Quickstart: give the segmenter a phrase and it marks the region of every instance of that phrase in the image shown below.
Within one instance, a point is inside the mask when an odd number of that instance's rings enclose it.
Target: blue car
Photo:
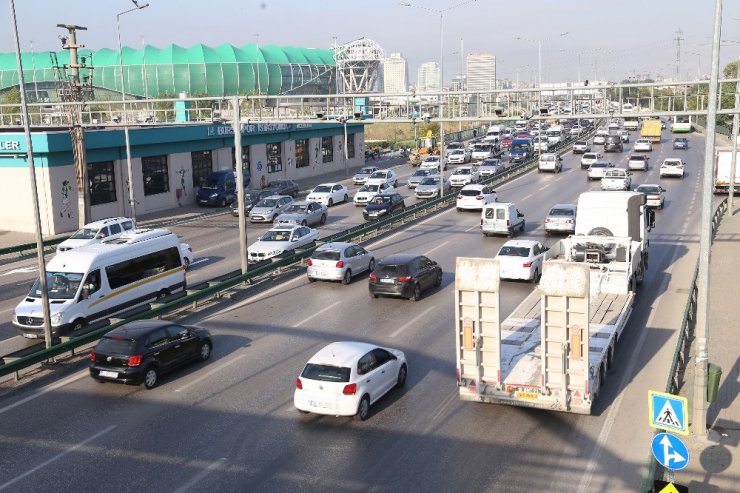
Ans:
[[[688,141],[686,138],[680,137],[678,138],[674,138],[673,143],[673,149],[681,149],[685,150],[688,149]]]

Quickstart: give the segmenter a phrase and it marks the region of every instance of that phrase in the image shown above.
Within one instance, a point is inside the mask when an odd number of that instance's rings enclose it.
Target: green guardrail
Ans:
[[[312,255],[318,244],[285,258],[263,265],[251,266],[247,273],[230,278],[157,307],[144,311],[119,322],[113,323],[48,348],[20,358],[0,366],[0,377],[16,373],[30,366],[53,358],[95,341],[111,330],[133,321],[148,318],[153,318],[165,315],[185,306],[195,304],[199,301],[215,296],[240,284],[249,283],[254,278],[265,275],[303,261]],[[416,204],[404,211],[379,220],[354,227],[320,240],[322,244],[331,241],[349,241],[354,240],[365,241],[369,235],[375,236],[383,230],[389,228],[397,223],[405,223],[407,219],[414,220],[428,215],[434,210],[451,207],[457,195],[455,191],[440,197]],[[529,159],[519,165],[511,167],[483,181],[483,183],[495,185],[506,182],[531,170],[537,164],[537,154],[533,153]],[[560,152],[570,147],[575,138],[569,138],[563,143],[551,152]],[[204,281],[210,284],[214,281]]]
[[[675,347],[668,378],[665,388],[665,393],[674,394],[679,390],[681,383],[680,377],[685,369],[688,358],[687,353],[695,325],[697,313],[698,299],[698,284],[699,260],[698,258],[691,283],[677,342]],[[640,491],[648,493],[652,491],[657,468],[657,463],[653,456],[649,453],[647,472],[643,480]],[[712,220],[712,236],[713,238],[728,207],[727,199],[723,199],[715,211]]]
[[[36,250],[37,246],[36,242],[31,243],[23,244],[3,248],[0,248],[0,256],[9,255],[15,253],[21,254],[26,251],[32,250]],[[42,243],[43,247],[47,247],[54,246],[69,238],[69,236],[64,236],[45,240]]]

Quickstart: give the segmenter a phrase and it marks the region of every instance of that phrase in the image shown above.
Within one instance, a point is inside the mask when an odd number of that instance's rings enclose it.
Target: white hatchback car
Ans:
[[[482,184],[470,184],[463,187],[458,194],[456,201],[456,205],[457,211],[468,210],[482,210],[483,206],[497,201],[497,196],[496,192],[491,186]]]
[[[633,150],[636,152],[650,152],[654,149],[650,140],[644,139],[636,139]]]
[[[60,243],[56,248],[57,253],[92,244],[101,242],[104,240],[111,240],[119,237],[124,232],[135,230],[135,223],[133,219],[122,217],[117,217],[97,221],[87,224],[81,229],[76,232],[69,238]]]
[[[440,156],[427,156],[420,164],[420,169],[430,168],[433,169],[440,170]],[[447,168],[447,160],[445,160],[444,169],[445,171]]]
[[[681,158],[665,158],[660,167],[659,175],[661,178],[669,176],[683,178],[685,171],[685,165]]]
[[[316,186],[308,195],[306,200],[318,202],[330,207],[336,203],[349,201],[348,189],[342,183],[325,183]]]
[[[604,161],[597,161],[592,163],[589,167],[587,174],[587,180],[600,180],[604,175],[607,170],[613,167],[612,163]]]
[[[463,164],[471,161],[471,151],[468,149],[455,149],[447,154],[447,159],[450,164]]]
[[[499,260],[500,272],[500,278],[505,279],[528,280],[534,282],[538,282],[542,272],[542,267],[544,255],[547,250],[540,242],[533,240],[508,240],[501,248],[495,257]]]
[[[296,380],[294,396],[294,406],[299,412],[336,416],[352,416],[363,421],[369,417],[370,406],[395,387],[404,387],[407,377],[407,362],[404,354],[401,350],[379,347],[368,343],[346,341],[329,344],[311,357]]]
[[[284,256],[291,255],[295,249],[308,245],[315,241],[319,236],[319,232],[315,229],[297,225],[281,224],[270,229],[254,243],[247,248],[249,262],[258,262]]]
[[[379,183],[384,182],[396,188],[398,187],[398,177],[394,170],[377,170],[369,176],[365,183]]]
[[[360,188],[355,194],[353,200],[355,206],[366,206],[370,199],[374,196],[380,193],[388,193],[396,191],[392,186],[384,182],[379,182],[377,183],[367,183]]]
[[[455,170],[449,178],[451,186],[459,188],[469,184],[479,182],[481,178],[479,168],[478,166],[461,166]]]
[[[602,157],[601,153],[591,152],[587,152],[582,155],[581,161],[581,169],[588,169],[592,163],[596,162]]]

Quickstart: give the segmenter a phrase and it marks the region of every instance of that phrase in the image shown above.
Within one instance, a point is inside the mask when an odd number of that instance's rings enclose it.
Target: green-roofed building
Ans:
[[[332,50],[249,44],[241,47],[225,44],[215,47],[200,44],[187,48],[172,44],[164,48],[146,46],[142,49],[122,48],[122,59],[127,97],[140,98],[172,97],[182,92],[192,95],[218,97],[253,94],[277,95],[282,94],[330,94],[336,92],[335,60]],[[58,66],[69,64],[69,52],[65,50],[58,52],[26,52],[21,54],[28,97],[43,101],[57,101],[54,55]],[[97,51],[79,50],[79,58],[85,57],[84,65],[93,66],[93,70],[80,69],[81,78],[92,76],[92,83],[97,98],[108,93],[113,97],[121,92],[121,75],[118,50],[102,49]],[[15,53],[0,53],[0,94],[19,85]]]

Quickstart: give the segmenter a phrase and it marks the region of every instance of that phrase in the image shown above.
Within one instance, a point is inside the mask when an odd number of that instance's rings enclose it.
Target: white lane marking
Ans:
[[[174,390],[174,392],[178,393],[196,384],[227,367],[234,363],[240,359],[246,356],[246,354],[241,354],[227,361],[222,364],[217,366],[210,371],[202,375],[196,379]]]
[[[427,256],[438,249],[441,248],[449,243],[450,243],[450,241],[446,241],[442,243],[424,253],[425,256]]]
[[[221,458],[211,464],[205,469],[199,473],[186,483],[180,487],[176,489],[173,493],[183,493],[187,491],[196,484],[203,479],[226,461],[226,458]]]
[[[12,409],[44,395],[46,394],[80,379],[90,373],[87,369],[73,375],[69,378],[60,382],[46,386],[39,391],[27,397],[7,406],[0,408],[0,414],[4,413]]]
[[[90,442],[107,433],[116,428],[116,425],[111,425],[103,430],[49,459],[7,482],[1,485],[0,486],[0,490],[5,490],[5,489],[37,471],[61,458],[75,451]]]
[[[190,266],[197,265],[197,264],[209,261],[210,259],[209,257],[205,257],[197,260],[194,260],[190,265]]]
[[[14,269],[10,271],[0,274],[0,276],[6,276],[19,273],[29,273],[36,272],[38,268],[34,267],[24,267],[22,268]]]
[[[293,325],[292,328],[296,328],[309,321],[317,317],[327,311],[333,308],[339,304],[340,304],[340,301],[338,301],[334,303],[317,312],[312,315]]]
[[[402,326],[390,335],[390,338],[394,338],[405,330],[409,327],[414,324],[437,306],[432,306]]]

